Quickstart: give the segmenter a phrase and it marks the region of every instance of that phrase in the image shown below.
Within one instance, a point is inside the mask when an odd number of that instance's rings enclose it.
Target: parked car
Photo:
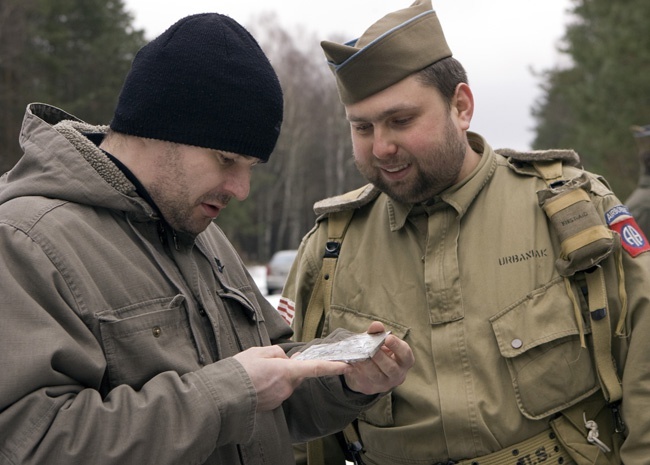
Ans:
[[[282,250],[275,252],[267,265],[267,290],[269,295],[282,291],[292,264],[297,254],[298,250]]]

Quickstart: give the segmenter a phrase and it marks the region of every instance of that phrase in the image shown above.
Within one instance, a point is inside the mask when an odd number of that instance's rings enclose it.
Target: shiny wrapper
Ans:
[[[295,357],[296,360],[315,360],[342,361],[348,363],[356,362],[366,360],[372,357],[379,349],[390,332],[384,332],[371,334],[366,333],[356,334],[338,342],[313,345],[307,348]]]

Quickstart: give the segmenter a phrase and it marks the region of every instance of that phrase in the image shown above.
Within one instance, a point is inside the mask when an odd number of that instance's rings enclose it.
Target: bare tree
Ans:
[[[258,40],[277,72],[284,92],[284,119],[280,138],[269,163],[255,169],[251,196],[245,203],[256,212],[247,218],[256,224],[243,227],[244,217],[240,215],[233,208],[220,217],[219,223],[248,259],[264,261],[276,250],[297,247],[301,239],[313,226],[316,218],[313,209],[314,202],[328,196],[339,194],[358,186],[363,182],[354,165],[352,156],[349,129],[333,78],[327,66],[317,38],[304,30],[288,31],[281,27],[273,13],[267,13],[257,18],[248,28]]]

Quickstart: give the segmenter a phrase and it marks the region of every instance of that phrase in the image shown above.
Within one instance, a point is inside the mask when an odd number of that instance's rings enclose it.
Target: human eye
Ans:
[[[357,134],[363,135],[364,134],[368,134],[372,129],[372,125],[368,123],[352,123],[351,126],[352,130]]]
[[[393,125],[398,126],[396,127],[406,126],[412,122],[413,121],[413,117],[409,116],[404,116],[406,117],[397,117],[392,120]]]

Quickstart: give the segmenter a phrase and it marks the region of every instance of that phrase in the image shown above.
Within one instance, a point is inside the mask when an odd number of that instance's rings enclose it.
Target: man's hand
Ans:
[[[257,411],[273,410],[282,404],[306,378],[344,375],[347,386],[354,391],[370,395],[385,392],[399,385],[404,381],[407,372],[414,363],[414,356],[408,344],[393,335],[388,335],[383,345],[370,360],[349,364],[343,362],[319,360],[297,360],[289,358],[279,346],[256,347],[248,349],[234,356],[247,372],[257,392]],[[382,323],[374,322],[369,326],[368,333],[376,333],[385,331]]]
[[[409,344],[391,334],[385,339],[384,344],[370,360],[350,364],[352,370],[344,374],[347,386],[354,391],[366,394],[375,394],[385,392],[403,383],[407,373],[414,363],[414,356]],[[384,332],[384,325],[379,322],[373,322],[367,332],[371,333]]]
[[[257,392],[257,411],[270,411],[281,405],[283,401],[287,399],[305,378],[339,375],[345,374],[353,369],[351,365],[341,362],[314,360],[291,360],[280,347],[275,346],[249,348],[233,357],[242,365],[250,377]]]

